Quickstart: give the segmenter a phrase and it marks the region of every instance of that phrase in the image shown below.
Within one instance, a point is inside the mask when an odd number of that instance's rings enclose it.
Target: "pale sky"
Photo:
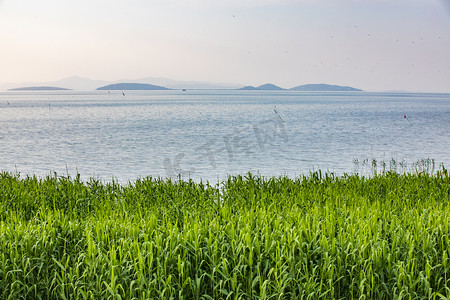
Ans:
[[[323,83],[348,85],[370,91],[402,90],[432,92],[450,92],[450,7],[442,0],[199,0],[43,0],[0,0],[0,82],[53,81],[74,75],[88,78],[113,81],[146,77],[163,77],[179,80],[192,80],[257,85],[269,82],[287,88],[310,83]]]

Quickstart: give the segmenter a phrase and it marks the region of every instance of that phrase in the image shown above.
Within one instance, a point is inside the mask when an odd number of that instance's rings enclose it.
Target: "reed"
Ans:
[[[148,177],[125,185],[114,182],[106,183],[93,179],[83,182],[79,178],[49,176],[42,178],[0,173],[0,298],[6,299],[304,299],[448,299],[450,295],[450,178],[447,170],[442,167],[432,172],[421,170],[400,173],[389,171],[366,177],[355,174],[340,176],[319,171],[294,179],[283,177],[266,178],[250,174],[230,177],[219,185]]]

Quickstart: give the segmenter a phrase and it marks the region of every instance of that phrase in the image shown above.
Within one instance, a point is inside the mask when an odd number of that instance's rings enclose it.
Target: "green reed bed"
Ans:
[[[25,177],[4,173],[0,174],[0,298],[5,299],[308,299],[445,299],[450,297],[450,176],[445,168],[431,174],[426,172],[399,174],[392,172],[366,177],[355,175],[336,176],[318,171],[294,180],[285,177],[265,178],[253,175],[230,177],[219,186],[189,181],[174,181],[150,178],[140,179],[127,185],[104,183],[94,179],[82,183],[79,178],[49,176],[45,178]]]

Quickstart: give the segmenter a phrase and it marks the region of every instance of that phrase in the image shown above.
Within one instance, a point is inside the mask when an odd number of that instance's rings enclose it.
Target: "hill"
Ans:
[[[237,89],[240,90],[257,90],[259,89],[253,86],[244,86],[244,87]]]
[[[150,84],[136,83],[118,83],[116,84],[112,84],[97,88],[96,90],[169,90],[168,88],[160,86]]]
[[[151,77],[142,78],[133,80],[120,80],[116,82],[136,82],[153,84],[162,86],[166,87],[170,89],[235,89],[240,87],[240,84],[235,84],[215,82],[190,81],[179,81],[165,78]]]
[[[214,82],[190,81],[178,81],[165,78],[153,77],[149,77],[134,79],[124,79],[112,81],[98,80],[94,80],[77,76],[72,76],[57,81],[37,82],[22,82],[16,83],[12,82],[6,83],[0,83],[0,90],[5,90],[27,86],[61,86],[73,90],[93,90],[110,84],[121,83],[134,83],[138,82],[144,84],[150,84],[162,86],[171,89],[235,89],[241,87],[241,85],[237,84]]]
[[[267,83],[268,84],[264,84],[257,87],[250,86],[246,86],[242,88],[238,89],[239,90],[286,90],[282,88],[273,84]]]
[[[51,86],[34,86],[32,87],[22,87],[9,89],[9,91],[45,91],[62,90],[70,90],[66,88],[55,87]]]
[[[308,84],[304,85],[301,85],[290,89],[288,90],[297,91],[362,91],[362,90],[347,86],[332,85],[324,84]]]

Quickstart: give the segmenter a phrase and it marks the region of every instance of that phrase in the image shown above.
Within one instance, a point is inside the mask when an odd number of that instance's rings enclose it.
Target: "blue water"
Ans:
[[[132,181],[139,177],[178,177],[209,180],[215,183],[230,174],[260,173],[265,176],[284,175],[294,177],[319,169],[336,173],[373,172],[373,159],[380,171],[383,160],[388,166],[391,159],[402,163],[402,168],[413,168],[416,161],[429,158],[434,160],[437,169],[439,163],[450,166],[450,94],[374,93],[357,92],[349,93],[315,93],[279,91],[157,91],[115,92],[70,92],[0,92],[0,170],[23,174],[47,175],[55,172],[60,175],[74,175],[78,173],[85,179],[93,176],[105,180]]]

